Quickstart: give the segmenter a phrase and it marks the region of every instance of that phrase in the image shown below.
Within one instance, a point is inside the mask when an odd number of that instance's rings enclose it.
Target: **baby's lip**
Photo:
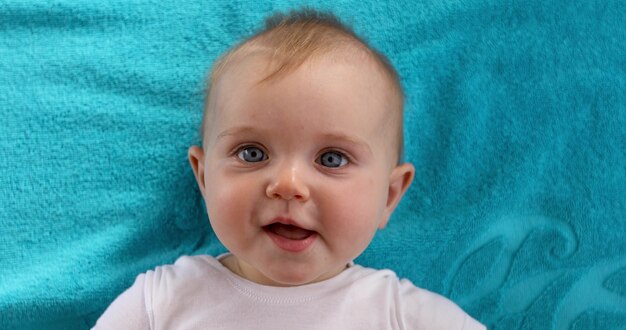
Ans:
[[[280,216],[272,219],[269,223],[262,227],[266,228],[272,225],[279,224],[297,227],[305,230],[312,231],[314,231],[313,230],[302,225],[298,222],[288,217]]]
[[[286,217],[275,217],[271,222],[261,228],[267,232],[270,232],[285,238],[295,240],[300,240],[309,237],[317,232],[313,230],[301,225],[296,221],[290,218]]]
[[[294,253],[299,253],[306,250],[315,243],[318,234],[317,232],[303,227],[299,223],[288,217],[278,217],[273,219],[270,223],[262,227],[265,232],[272,241],[280,248],[286,251]]]

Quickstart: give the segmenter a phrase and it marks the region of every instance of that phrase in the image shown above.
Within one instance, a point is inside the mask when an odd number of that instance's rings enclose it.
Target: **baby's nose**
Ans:
[[[266,188],[266,195],[272,199],[279,199],[290,200],[295,199],[302,202],[308,200],[310,193],[304,176],[306,175],[303,170],[293,163],[288,163],[281,166]]]

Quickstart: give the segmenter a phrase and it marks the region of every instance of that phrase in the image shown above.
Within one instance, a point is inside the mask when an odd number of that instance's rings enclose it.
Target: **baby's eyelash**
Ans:
[[[238,145],[232,149],[231,150],[229,154],[232,156],[235,156],[240,152],[246,148],[248,148],[253,147],[258,148],[264,152],[267,153],[265,148],[261,145],[254,143],[243,143]]]
[[[327,148],[329,149],[324,149],[318,153],[318,155],[316,158],[316,160],[320,157],[326,153],[331,152],[336,153],[347,159],[348,164],[353,164],[355,161],[354,157],[349,153],[340,149],[334,148]]]
[[[354,162],[354,158],[348,153],[341,151],[339,152],[345,157],[346,157],[349,163],[353,163]]]
[[[321,154],[327,152],[335,152],[345,157],[350,161],[354,160],[351,154],[341,149],[333,148],[329,148],[324,150],[319,154]]]

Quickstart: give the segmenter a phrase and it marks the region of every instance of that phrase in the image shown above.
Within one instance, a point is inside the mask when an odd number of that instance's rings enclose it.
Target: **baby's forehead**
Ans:
[[[379,61],[369,48],[355,41],[348,40],[341,42],[335,41],[334,45],[330,45],[312,50],[297,52],[289,52],[278,49],[271,45],[267,45],[259,41],[251,40],[225,55],[214,67],[211,78],[214,82],[227,72],[232,71],[242,64],[242,62],[256,59],[255,64],[267,71],[268,79],[277,78],[285,74],[291,73],[301,67],[322,62],[327,65],[348,63],[354,66],[359,66],[365,69],[372,69],[378,73],[391,76],[384,64]]]
[[[321,88],[328,86],[335,86],[337,93],[346,92],[345,97],[359,98],[364,101],[369,100],[371,107],[362,107],[363,113],[370,112],[367,116],[372,116],[374,112],[394,112],[401,111],[402,104],[395,91],[393,85],[386,77],[383,71],[368,57],[344,51],[310,58],[296,67],[280,71],[282,63],[274,59],[268,54],[260,52],[245,54],[235,59],[231,60],[228,68],[224,68],[220,77],[216,82],[209,98],[214,101],[215,110],[223,109],[225,105],[244,95],[262,93],[270,91],[274,93],[282,89],[265,88],[269,86],[291,84],[296,81],[305,82],[299,86],[302,98],[312,96]],[[341,88],[348,85],[352,88]],[[372,109],[381,109],[376,111]]]

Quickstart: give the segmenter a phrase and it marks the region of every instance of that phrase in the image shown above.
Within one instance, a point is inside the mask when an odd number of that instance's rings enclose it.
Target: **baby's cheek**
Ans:
[[[373,223],[371,211],[367,208],[352,204],[356,207],[350,207],[344,208],[341,212],[337,212],[329,229],[332,239],[328,240],[329,247],[336,257],[347,260],[352,260],[362,253],[371,241],[376,231],[376,227]]]
[[[236,211],[238,202],[242,199],[237,197],[238,193],[236,187],[222,180],[217,179],[209,182],[211,186],[207,186],[206,203],[209,217],[216,219],[228,218],[232,216],[232,212]]]
[[[374,194],[370,191],[360,188],[360,190],[352,190],[344,192],[339,196],[329,196],[328,202],[332,204],[332,218],[333,224],[338,232],[351,236],[355,239],[359,239],[364,236],[369,237],[372,230],[377,227],[374,224],[378,211],[377,202]]]

